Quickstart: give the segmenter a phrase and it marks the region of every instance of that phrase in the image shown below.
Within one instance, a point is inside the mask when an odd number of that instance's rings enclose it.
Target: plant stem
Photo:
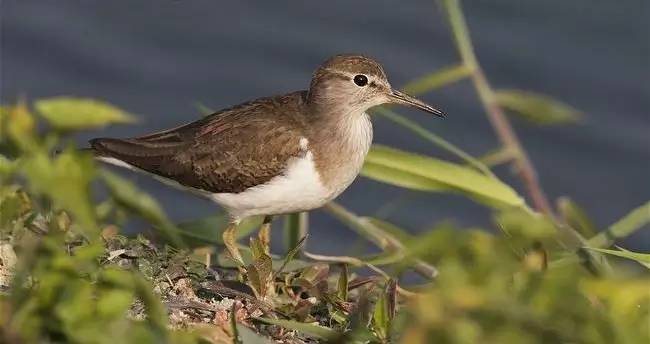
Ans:
[[[396,252],[403,251],[405,248],[401,241],[380,228],[374,225],[366,218],[361,217],[349,211],[335,202],[331,202],[322,207],[327,211],[348,225],[352,229],[356,231],[359,235],[372,242],[378,247],[385,251],[392,252]],[[438,270],[433,266],[419,259],[417,259],[414,268],[415,271],[426,278],[433,279],[438,275]]]
[[[345,256],[329,256],[316,254],[305,251],[304,253],[305,257],[316,261],[332,263],[343,263],[351,265],[361,267],[365,267],[377,273],[387,280],[391,279],[391,276],[389,275],[381,269],[377,267],[372,264],[365,262],[355,257]],[[417,295],[398,286],[397,291],[403,296],[408,297],[412,297]]]
[[[523,182],[528,194],[535,209],[547,215],[554,217],[550,204],[542,189],[538,179],[536,171],[512,127],[503,110],[496,101],[494,93],[477,61],[468,32],[466,22],[460,6],[459,0],[442,0],[442,4],[447,13],[455,43],[464,64],[472,71],[471,78],[490,122],[504,148],[514,153],[513,163],[519,177]]]
[[[307,235],[308,231],[308,212],[301,212],[288,215],[285,218],[285,235],[286,249],[288,253],[297,246],[302,239]],[[297,256],[300,256],[300,249],[297,253]]]

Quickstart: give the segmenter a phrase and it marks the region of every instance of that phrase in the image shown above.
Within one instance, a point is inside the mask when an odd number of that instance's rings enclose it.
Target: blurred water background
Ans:
[[[14,101],[20,94],[32,98],[65,95],[99,97],[137,114],[142,121],[137,125],[114,127],[78,136],[80,144],[95,136],[132,136],[170,127],[199,118],[196,103],[217,109],[262,96],[282,93],[307,87],[312,70],[329,55],[346,52],[369,54],[383,63],[394,87],[459,60],[438,7],[433,1],[342,0],[302,2],[177,0],[99,1],[43,0],[1,0],[1,17],[0,94],[2,103]],[[552,199],[567,194],[584,207],[602,229],[650,197],[650,108],[649,55],[650,9],[646,0],[591,1],[579,0],[516,1],[494,0],[490,1],[464,1],[464,7],[480,62],[495,88],[518,88],[544,93],[567,102],[585,113],[585,123],[571,126],[538,128],[515,119],[516,128],[537,168],[543,186]],[[421,231],[447,218],[464,228],[489,224],[490,212],[464,198],[442,194],[414,193],[360,178],[338,200],[356,213],[381,216],[411,231]],[[482,155],[498,144],[469,81],[464,81],[421,97],[445,111],[449,117],[442,121],[406,108],[399,111],[475,155]],[[158,199],[176,221],[211,215],[217,210],[212,203],[167,187],[144,176],[125,173]],[[356,248],[352,232],[321,211],[312,212],[310,250],[327,254],[344,253]],[[375,142],[445,158],[444,153],[379,117],[375,121]],[[625,242],[629,250],[650,250],[650,234],[642,231]],[[497,169],[498,174],[521,191],[520,184],[505,166]]]

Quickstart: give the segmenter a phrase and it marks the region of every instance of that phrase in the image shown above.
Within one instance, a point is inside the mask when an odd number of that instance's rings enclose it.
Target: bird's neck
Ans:
[[[326,112],[312,112],[314,121],[310,141],[314,141],[314,153],[315,161],[322,174],[321,176],[326,184],[337,186],[341,184],[343,180],[351,182],[359,172],[372,141],[373,131],[369,116],[363,109],[352,111],[334,105]]]

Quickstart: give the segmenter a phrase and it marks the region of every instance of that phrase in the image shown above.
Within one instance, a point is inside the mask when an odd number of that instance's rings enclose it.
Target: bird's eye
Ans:
[[[361,75],[356,75],[353,79],[354,82],[357,86],[362,87],[367,85],[368,83],[368,78],[364,75],[359,74]]]

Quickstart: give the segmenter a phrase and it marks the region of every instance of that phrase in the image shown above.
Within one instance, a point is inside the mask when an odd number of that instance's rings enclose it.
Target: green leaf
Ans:
[[[373,327],[376,333],[379,338],[384,340],[388,338],[391,320],[389,315],[388,308],[388,304],[387,297],[386,293],[381,293],[377,301],[373,314]]]
[[[605,249],[590,247],[584,247],[587,249],[620,257],[626,258],[637,262],[649,269],[650,269],[650,254],[646,253],[638,253],[623,249],[619,250],[615,250]]]
[[[55,128],[59,130],[77,130],[103,127],[111,124],[132,123],[136,121],[134,117],[126,112],[112,105],[102,101],[86,98],[56,97],[38,100],[34,102],[34,106],[39,113]]]
[[[517,238],[523,238],[531,240],[541,240],[551,238],[558,234],[556,227],[550,219],[540,214],[532,213],[519,209],[506,209],[496,214],[495,219],[501,229],[505,232],[507,236]]]
[[[504,147],[500,147],[490,151],[478,158],[479,161],[486,166],[493,167],[507,163],[517,158],[517,153],[512,149]]]
[[[341,334],[329,328],[313,324],[307,323],[303,323],[295,321],[278,319],[274,319],[257,317],[253,317],[255,320],[269,324],[274,325],[280,326],[288,329],[297,331],[309,336],[324,340],[332,340],[336,338]]]
[[[10,178],[12,174],[16,171],[17,165],[16,161],[8,159],[0,153],[0,183],[4,183],[5,180]]]
[[[472,74],[472,70],[468,67],[462,64],[457,64],[459,65],[450,66],[443,68],[425,76],[416,79],[406,84],[402,89],[406,93],[413,95],[418,95],[441,87],[458,81],[464,79]]]
[[[621,219],[608,228],[589,240],[587,246],[599,248],[610,246],[616,239],[621,239],[626,237],[650,223],[650,202],[648,202],[633,210]]]
[[[4,111],[7,122],[6,125],[6,132],[10,139],[19,147],[24,151],[35,152],[38,148],[35,132],[36,123],[26,104],[22,100],[16,105],[5,108]],[[4,128],[2,135],[4,136]]]
[[[407,152],[384,146],[374,145],[368,155],[362,172],[364,176],[387,183],[407,188],[424,191],[452,191],[464,194],[482,203],[498,208],[513,206],[520,207],[525,205],[523,199],[511,188],[497,179],[486,176],[470,168],[460,165],[425,156]]]
[[[417,175],[409,171],[404,171],[400,169],[391,167],[389,164],[382,164],[372,160],[368,159],[371,156],[368,156],[364,164],[361,174],[366,177],[404,188],[421,191],[440,192],[448,191],[451,189],[444,184],[432,179]]]
[[[276,276],[281,273],[284,269],[293,259],[302,248],[306,242],[308,235],[306,235],[300,239],[296,244],[287,254],[283,261],[281,266],[277,270],[274,275],[275,276]]]
[[[110,319],[124,315],[133,302],[134,294],[133,290],[117,289],[109,289],[101,293],[97,299],[97,311],[99,316],[106,319]]]
[[[66,150],[52,160],[45,152],[39,152],[26,158],[23,162],[22,169],[28,179],[30,188],[34,192],[45,195],[52,199],[57,207],[71,212],[82,227],[85,234],[92,238],[99,234],[94,211],[90,195],[90,184],[95,174],[95,168],[92,158],[73,150]]]
[[[582,114],[574,108],[566,104],[547,96],[535,93],[517,90],[497,90],[495,93],[496,101],[503,107],[522,117],[524,119],[536,124],[543,125],[551,125],[573,123],[579,122],[582,118]]]
[[[155,225],[172,244],[178,247],[183,247],[184,245],[178,234],[178,230],[165,215],[162,209],[152,197],[136,188],[134,184],[114,174],[107,171],[103,171],[100,175],[108,188],[109,191],[118,204]]]
[[[455,155],[486,175],[493,177],[495,177],[488,167],[481,162],[443,138],[431,132],[417,123],[384,107],[376,107],[375,112],[414,133],[417,135],[450,153]]]
[[[0,230],[8,227],[11,222],[28,213],[31,208],[31,203],[26,194],[17,190],[17,188],[9,187],[4,188],[0,188]]]
[[[348,277],[349,273],[347,264],[342,264],[340,273],[337,285],[337,295],[342,301],[347,302],[348,298],[349,279]]]
[[[597,228],[593,222],[582,208],[569,198],[565,197],[560,197],[557,202],[558,206],[558,209],[569,226],[573,228],[584,237],[591,237],[597,233]]]

